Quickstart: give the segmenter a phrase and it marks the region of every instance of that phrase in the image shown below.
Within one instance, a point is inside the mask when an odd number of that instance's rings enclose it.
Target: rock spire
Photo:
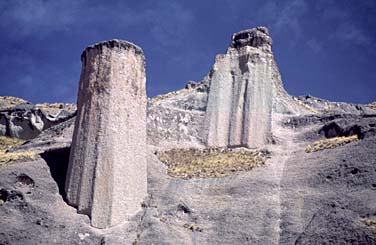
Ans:
[[[80,81],[77,105],[78,109],[65,188],[68,202],[73,206],[77,207],[79,213],[88,214],[94,227],[101,228],[107,228],[121,223],[141,209],[141,200],[147,195],[146,150],[146,118],[145,59],[141,48],[129,42],[118,40],[112,40],[96,44],[85,49],[81,57],[83,66]]]
[[[225,54],[217,55],[215,62],[210,75],[210,88],[207,105],[204,126],[206,137],[206,144],[210,147],[234,147],[238,146],[253,147],[257,147],[267,143],[271,135],[271,117],[275,85],[273,81],[274,61],[271,50],[272,40],[268,33],[267,27],[259,27],[235,33],[232,37],[232,41],[230,46]]]

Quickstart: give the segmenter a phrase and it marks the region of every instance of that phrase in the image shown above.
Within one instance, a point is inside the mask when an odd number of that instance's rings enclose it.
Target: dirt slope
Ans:
[[[0,178],[1,198],[4,202],[0,206],[1,217],[0,222],[0,244],[177,244],[323,244],[324,242],[336,244],[376,244],[375,230],[363,221],[376,219],[376,140],[375,117],[367,117],[353,116],[346,118],[344,127],[358,125],[362,130],[362,139],[337,148],[310,153],[305,153],[305,146],[326,136],[318,134],[323,125],[334,121],[341,125],[342,116],[332,117],[308,117],[294,118],[276,116],[273,134],[276,142],[267,149],[272,154],[264,166],[255,168],[249,172],[222,178],[197,179],[185,180],[173,178],[167,175],[166,166],[160,162],[154,152],[156,148],[150,147],[148,166],[148,187],[149,197],[145,201],[143,211],[131,221],[109,230],[97,230],[90,227],[88,217],[77,214],[75,210],[64,202],[62,189],[69,152],[65,142],[60,150],[55,140],[51,145],[54,149],[43,153],[38,160],[26,162],[17,162],[2,164],[0,168]],[[24,145],[23,149],[40,151],[36,140],[30,146]],[[42,138],[43,150],[48,149],[48,138],[45,134]],[[52,135],[58,133],[62,138],[65,131],[49,130]]]

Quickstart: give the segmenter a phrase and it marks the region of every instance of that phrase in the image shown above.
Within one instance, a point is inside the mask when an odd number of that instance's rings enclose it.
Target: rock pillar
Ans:
[[[110,40],[90,46],[82,54],[82,70],[80,80],[77,105],[78,109],[72,144],[65,188],[68,202],[72,206],[77,207],[79,213],[90,215],[92,226],[99,228],[107,228],[121,223],[141,209],[141,203],[147,192],[146,147],[146,114],[145,61],[142,49],[129,42],[117,40]]]
[[[271,135],[271,116],[273,104],[274,89],[275,87],[273,79],[274,65],[274,61],[271,49],[272,41],[265,27],[260,27],[233,34],[232,42],[225,55],[218,55],[210,76],[210,87],[204,125],[206,136],[206,142],[209,147],[234,147],[238,146],[251,147],[256,147],[261,146],[267,143]]]

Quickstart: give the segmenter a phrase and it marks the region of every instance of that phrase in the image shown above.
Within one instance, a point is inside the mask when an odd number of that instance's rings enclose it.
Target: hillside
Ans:
[[[226,53],[217,56],[212,70],[199,82],[190,82],[184,89],[148,99],[147,106],[147,176],[148,194],[142,204],[141,211],[122,224],[108,229],[92,228],[88,215],[80,214],[66,202],[65,183],[75,122],[75,105],[53,104],[32,105],[21,99],[13,99],[9,102],[0,102],[0,131],[3,137],[0,141],[0,244],[291,244],[376,244],[376,148],[376,111],[373,104],[365,105],[332,102],[310,96],[293,97],[286,93],[272,51],[272,41],[266,28],[260,27],[235,33]],[[10,140],[10,136],[16,137],[13,132],[34,132],[21,140]],[[45,122],[37,131],[35,121]],[[246,135],[239,127],[252,129]],[[255,116],[246,119],[245,112]],[[230,92],[226,86],[233,86]]]

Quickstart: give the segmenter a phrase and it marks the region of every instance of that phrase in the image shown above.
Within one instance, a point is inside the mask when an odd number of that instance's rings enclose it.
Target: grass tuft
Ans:
[[[171,92],[164,94],[158,95],[150,99],[150,101],[154,103],[155,102],[161,101],[167,99],[171,98],[172,97],[186,92],[190,90],[183,88],[185,89],[183,89],[176,91]]]
[[[2,136],[0,136],[0,150],[6,150],[22,144],[24,143],[24,140],[19,139],[17,138],[13,138]]]
[[[241,150],[223,149],[219,148],[214,148],[212,149],[174,149],[159,153],[158,156],[160,161],[167,165],[168,169],[168,174],[173,177],[185,179],[198,178],[221,177],[232,175],[238,172],[250,171],[253,168],[264,164],[266,160],[265,154],[257,151],[252,151],[243,149]]]
[[[23,104],[28,103],[28,102],[20,98],[13,97],[11,96],[0,96],[0,109],[10,109],[19,104]]]
[[[376,110],[376,102],[371,102],[373,103],[368,104],[368,108],[369,107],[372,109]]]
[[[24,143],[24,140],[2,136],[0,136],[0,163],[4,163],[13,161],[30,159],[34,159],[36,158],[38,154],[32,151],[11,152],[7,152],[8,150],[13,148]]]
[[[314,114],[319,114],[319,111],[318,111],[311,106],[310,106],[307,104],[299,100],[298,103],[298,104],[307,110],[313,113]]]
[[[188,224],[190,223],[187,223],[183,225],[183,227],[192,231],[193,232],[201,232],[204,230],[198,226],[198,225],[194,223]]]
[[[376,231],[376,221],[375,217],[374,219],[366,218],[362,218],[364,219],[361,219],[362,224],[363,223],[370,228]]]
[[[327,149],[331,149],[347,144],[351,142],[354,142],[359,140],[356,134],[352,136],[344,137],[338,137],[327,139],[317,141],[312,144],[307,146],[305,151],[308,153],[319,151]]]
[[[20,160],[29,160],[36,159],[38,155],[36,152],[30,151],[14,152],[10,152],[0,151],[0,163],[5,163]]]

